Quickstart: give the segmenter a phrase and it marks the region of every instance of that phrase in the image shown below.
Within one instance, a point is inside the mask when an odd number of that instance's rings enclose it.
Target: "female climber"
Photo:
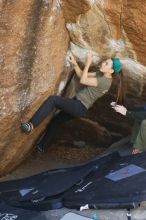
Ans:
[[[61,110],[59,114],[56,115],[48,125],[46,133],[42,139],[37,145],[37,147],[42,153],[46,147],[50,144],[54,136],[55,136],[56,130],[60,124],[67,121],[72,119],[75,117],[84,117],[86,114],[88,109],[92,107],[96,100],[105,94],[110,88],[112,82],[113,74],[120,74],[122,70],[122,66],[121,62],[119,58],[108,59],[102,62],[96,72],[89,72],[89,68],[92,63],[93,56],[91,52],[88,52],[84,69],[82,71],[73,55],[68,58],[69,62],[73,65],[75,71],[80,80],[80,84],[84,85],[84,88],[78,92],[73,98],[69,98],[60,96],[49,96],[32,117],[29,122],[21,123],[21,130],[26,133],[30,133],[35,128],[55,109]]]

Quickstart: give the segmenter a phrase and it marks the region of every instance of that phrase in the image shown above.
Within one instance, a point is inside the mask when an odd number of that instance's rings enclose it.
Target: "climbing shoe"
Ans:
[[[30,122],[24,122],[26,123],[21,123],[21,126],[20,127],[23,132],[27,133],[31,133],[31,132],[33,129],[33,124]]]

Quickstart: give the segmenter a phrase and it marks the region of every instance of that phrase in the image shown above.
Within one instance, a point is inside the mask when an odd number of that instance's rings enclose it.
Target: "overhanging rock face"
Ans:
[[[1,49],[1,71],[0,80],[1,86],[0,90],[1,96],[1,105],[0,118],[1,122],[0,131],[2,139],[1,140],[1,144],[0,173],[3,174],[20,163],[20,162],[30,150],[35,139],[38,133],[28,136],[22,134],[19,129],[21,120],[28,120],[46,97],[56,92],[62,70],[63,71],[64,59],[68,46],[68,34],[65,28],[65,22],[59,1],[53,0],[55,1],[30,0],[22,1],[13,0],[15,1],[3,1],[1,12]]]
[[[66,78],[67,74],[71,69],[65,61],[66,54],[71,52],[83,63],[85,62],[85,56],[88,49],[94,50],[95,56],[94,62],[96,66],[98,62],[102,57],[120,56],[122,60],[125,78],[125,84],[127,85],[126,96],[126,101],[127,105],[134,105],[143,104],[145,100],[145,78],[146,72],[145,65],[146,61],[144,57],[145,47],[145,25],[146,14],[145,16],[146,5],[143,1],[129,0],[130,1],[107,0],[103,1],[99,0],[82,0],[77,1],[71,0],[16,0],[10,1],[2,0],[0,3],[0,61],[1,65],[0,78],[0,132],[1,136],[0,147],[0,174],[3,175],[16,167],[26,156],[32,148],[34,142],[45,126],[45,122],[29,136],[21,133],[19,129],[20,123],[22,121],[28,120],[45,99],[47,96],[58,93],[58,85],[62,78],[63,70]],[[93,120],[99,120],[94,116],[97,111],[101,122],[106,112],[106,117],[113,121],[111,114],[99,109],[97,103],[93,110]],[[113,88],[109,101],[111,97],[115,97],[115,93]],[[102,103],[107,102],[104,98]],[[141,64],[137,63],[138,60]]]

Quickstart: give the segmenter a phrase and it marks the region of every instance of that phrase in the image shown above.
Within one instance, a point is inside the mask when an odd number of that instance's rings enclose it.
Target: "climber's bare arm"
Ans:
[[[79,78],[82,76],[82,71],[77,63],[75,64],[73,64],[74,68],[74,69],[76,73]]]
[[[98,81],[96,76],[96,72],[88,72],[89,66],[91,66],[87,64],[84,69],[82,75],[80,79],[80,83],[84,85],[89,86],[97,87],[98,85]]]
[[[96,72],[88,72],[88,77],[96,77]]]
[[[73,66],[76,73],[79,78],[81,77],[82,73],[82,71],[79,66],[74,56],[71,54],[68,58],[68,60]]]
[[[77,75],[80,79],[80,83],[86,85],[93,86],[97,86],[96,72],[88,72],[90,66],[92,62],[92,54],[90,51],[87,55],[87,58],[84,70],[82,71],[79,66],[74,56],[72,55],[71,54],[68,58],[68,61],[72,63],[74,68]]]
[[[82,75],[80,79],[80,83],[84,85],[89,86],[97,87],[98,85],[98,81],[96,76],[96,72],[89,72],[89,68],[92,62],[92,54],[90,51],[87,55],[87,57],[86,64],[82,73]]]
[[[76,73],[79,78],[81,78],[83,73],[83,72],[80,68],[78,64],[76,64],[78,63],[74,64],[74,68]],[[87,75],[88,73],[88,77],[96,77],[96,72],[88,72]]]

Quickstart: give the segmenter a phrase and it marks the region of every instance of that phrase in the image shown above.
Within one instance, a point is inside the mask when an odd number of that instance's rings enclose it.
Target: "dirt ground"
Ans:
[[[105,151],[105,148],[97,148],[88,146],[75,148],[75,147],[70,146],[70,143],[62,143],[64,144],[59,144],[53,145],[46,151],[48,152],[42,153],[38,152],[35,147],[31,154],[19,167],[9,174],[4,177],[0,178],[0,181],[10,180],[15,179],[17,179],[33,175],[47,170],[65,167],[74,166],[85,162],[89,160],[94,158],[104,151]]]

